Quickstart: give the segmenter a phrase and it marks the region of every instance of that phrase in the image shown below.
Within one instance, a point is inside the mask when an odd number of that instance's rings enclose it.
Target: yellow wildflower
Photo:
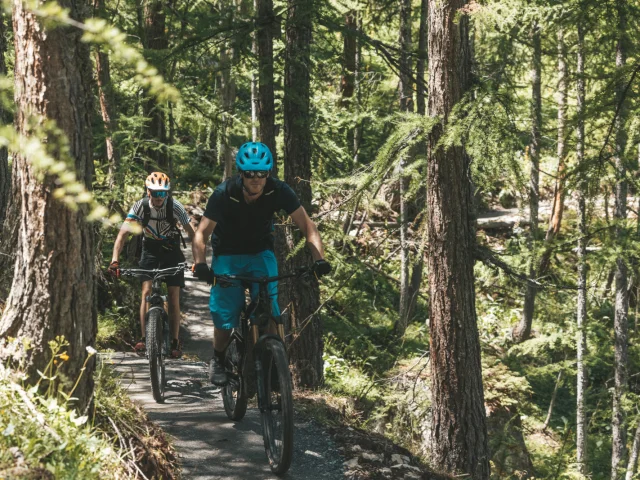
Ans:
[[[70,358],[69,357],[66,352],[60,355],[61,360],[66,361]]]

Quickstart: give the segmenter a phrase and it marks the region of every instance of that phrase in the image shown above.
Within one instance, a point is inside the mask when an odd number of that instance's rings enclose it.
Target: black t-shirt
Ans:
[[[216,239],[214,250],[215,255],[226,254],[251,254],[266,250],[273,250],[273,222],[274,214],[282,210],[289,215],[300,207],[300,202],[295,193],[285,182],[269,177],[262,194],[255,202],[247,203],[244,198],[242,186],[242,178],[238,175],[229,179],[218,186],[208,200],[204,216],[217,223],[213,235]]]

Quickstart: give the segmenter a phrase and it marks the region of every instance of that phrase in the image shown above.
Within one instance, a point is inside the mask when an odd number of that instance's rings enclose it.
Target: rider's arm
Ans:
[[[193,228],[190,224],[185,224],[187,225],[183,225],[183,228],[187,234],[189,238],[193,243],[194,240],[195,232]]]
[[[216,222],[204,216],[203,216],[193,239],[193,255],[195,263],[206,263],[206,240],[210,237],[216,226]]]
[[[136,228],[131,228],[131,222],[125,221],[122,225],[120,229],[117,237],[114,244],[112,256],[112,262],[119,262],[119,255],[121,252],[128,237],[129,233],[138,234],[142,232],[136,232]]]
[[[324,251],[322,242],[317,227],[308,215],[304,207],[301,206],[289,215],[296,225],[301,231],[305,237],[307,244],[309,246],[314,261],[324,259]]]
[[[189,237],[190,240],[193,241],[195,233],[190,223],[191,219],[181,202],[176,199],[173,200],[174,217],[178,219],[182,227]]]

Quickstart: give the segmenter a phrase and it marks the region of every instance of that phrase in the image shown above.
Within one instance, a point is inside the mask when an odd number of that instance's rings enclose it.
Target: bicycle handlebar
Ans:
[[[261,284],[265,284],[291,278],[304,278],[313,273],[313,266],[303,266],[298,268],[297,272],[268,277],[254,277],[242,275],[228,274],[223,275],[212,273],[211,278],[224,282],[237,281]],[[191,269],[187,263],[180,263],[176,266],[163,269],[120,269],[120,276],[134,276],[145,275],[156,279],[175,275]],[[199,279],[194,277],[185,277],[185,280],[195,281]]]
[[[229,282],[233,280],[237,281],[260,284],[266,284],[290,278],[304,278],[313,273],[313,266],[303,266],[298,268],[296,272],[269,277],[256,277],[232,274],[222,274],[222,275],[212,272],[211,279],[215,279],[224,282]]]
[[[269,277],[254,277],[231,274],[220,275],[213,273],[213,278],[224,280],[235,280],[261,284],[265,284],[290,278],[303,278],[312,273],[312,267],[306,266],[299,268],[298,272]]]
[[[174,267],[170,267],[163,269],[120,269],[120,276],[133,276],[144,275],[155,278],[161,278],[175,275],[181,272],[184,272],[188,267],[187,263],[180,263]]]

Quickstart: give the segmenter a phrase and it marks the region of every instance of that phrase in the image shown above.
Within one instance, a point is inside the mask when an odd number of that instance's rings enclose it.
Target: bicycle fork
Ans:
[[[262,360],[261,361],[262,354],[258,340],[259,340],[259,327],[255,324],[251,324],[251,335],[254,348],[253,352],[254,360],[254,366],[256,378],[258,403],[259,411],[265,412],[266,396]]]

